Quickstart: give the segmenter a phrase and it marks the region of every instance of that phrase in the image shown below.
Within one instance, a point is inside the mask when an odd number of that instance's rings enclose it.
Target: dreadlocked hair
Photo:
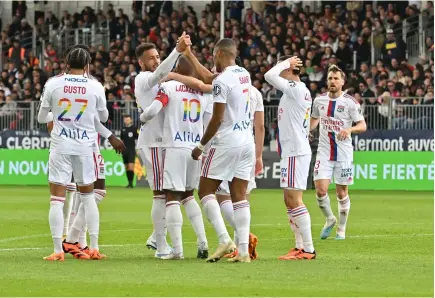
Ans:
[[[70,50],[65,59],[65,61],[67,65],[70,69],[83,69],[88,65],[89,65],[91,61],[91,57],[89,52],[82,48],[75,48],[75,49]]]

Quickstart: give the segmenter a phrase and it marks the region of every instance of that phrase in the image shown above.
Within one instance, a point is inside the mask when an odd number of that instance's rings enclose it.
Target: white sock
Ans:
[[[74,202],[74,198],[76,191],[76,184],[72,183],[67,185],[66,189],[66,193],[65,202],[63,207],[64,225],[63,231],[63,235],[67,236],[70,225],[69,221],[71,220],[70,217],[72,210]]]
[[[234,242],[237,246],[239,245],[237,231],[235,222],[234,217],[234,213],[233,204],[231,200],[226,200],[222,202],[221,201],[220,206],[221,212],[225,220],[234,230]]]
[[[180,206],[180,202],[176,201],[171,201],[166,203],[166,222],[167,228],[171,238],[173,249],[174,247],[174,253],[178,255],[183,254],[182,231],[183,218]]]
[[[227,243],[231,241],[223,219],[220,210],[219,205],[214,194],[210,194],[201,198],[201,202],[203,207],[203,210],[207,218],[212,225],[217,234],[220,244]]]
[[[289,223],[295,237],[295,247],[298,249],[303,249],[303,243],[302,238],[294,221],[294,219],[292,215],[292,209],[287,208],[287,214],[289,221]]]
[[[303,205],[296,208],[292,209],[292,216],[293,218],[298,231],[301,236],[303,243],[303,248],[305,252],[310,252],[310,253],[314,252],[314,248],[312,240],[311,227],[311,222],[310,215],[305,205]]]
[[[249,202],[247,200],[243,200],[238,202],[233,203],[234,215],[234,221],[235,221],[238,238],[239,243],[238,248],[238,253],[242,256],[247,256],[248,254],[250,226],[251,215]]]
[[[184,207],[186,212],[187,217],[188,217],[195,232],[197,237],[197,243],[198,245],[202,243],[203,242],[207,243],[206,235],[205,230],[204,223],[200,206],[199,205],[193,196],[191,196],[181,201],[181,203]]]
[[[77,214],[70,230],[68,235],[66,239],[66,242],[71,243],[75,243],[80,241],[80,237],[83,233],[84,231],[86,239],[86,235],[85,230],[86,225],[85,212],[84,205],[82,202],[79,207]],[[80,243],[80,247],[82,248],[86,247],[86,245],[84,246],[83,247]]]
[[[96,203],[95,196],[94,192],[90,193],[85,193],[87,194],[82,193],[80,194],[82,203],[84,206],[86,226],[87,226],[89,232],[90,242],[90,249],[98,249],[99,224],[99,212],[98,207]]]
[[[70,215],[70,217],[68,225],[68,231],[70,231],[75,218],[77,215],[79,207],[81,203],[80,194],[79,192],[76,192],[75,195],[73,202],[73,206]]]
[[[346,225],[351,205],[349,196],[347,196],[341,200],[340,201],[337,197],[338,203],[338,207],[339,217],[337,229],[338,232],[342,232],[344,233],[346,229]]]
[[[83,220],[84,225],[81,230],[79,234],[78,241],[81,248],[86,248],[87,246],[87,228],[85,223]],[[98,206],[102,201],[106,195],[106,190],[102,189],[94,189],[95,199]]]
[[[165,250],[167,245],[166,238],[166,225],[165,221],[166,205],[166,195],[158,195],[153,197],[153,203],[151,212],[156,238],[157,247],[157,251],[161,252]]]
[[[63,214],[63,209],[65,198],[63,197],[51,196],[50,200],[49,221],[50,229],[52,236],[54,247],[54,252],[57,253],[63,252],[62,243],[62,234],[64,221]]]
[[[323,213],[327,220],[330,220],[334,218],[334,217],[330,204],[330,199],[327,193],[325,196],[321,197],[317,197],[317,201],[318,205]]]

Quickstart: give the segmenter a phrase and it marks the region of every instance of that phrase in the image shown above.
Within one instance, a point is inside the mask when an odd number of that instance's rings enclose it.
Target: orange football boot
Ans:
[[[59,252],[61,253],[52,253],[52,254],[48,256],[43,258],[44,260],[51,261],[64,261],[64,252]]]
[[[249,255],[251,260],[254,260],[258,258],[258,253],[256,252],[256,248],[258,241],[258,237],[255,235],[251,233],[249,235],[249,245],[248,249]]]
[[[90,258],[89,255],[81,251],[78,243],[69,243],[65,241],[63,241],[62,244],[63,249],[65,253],[69,253],[73,255],[74,258],[79,259],[88,259]]]
[[[100,260],[105,259],[108,257],[104,254],[101,254],[98,249],[92,249],[88,252],[90,253],[89,256],[91,260]]]
[[[237,249],[233,252],[229,253],[224,256],[224,258],[233,258],[238,255],[238,251]]]
[[[279,257],[278,259],[281,260],[288,260],[289,257],[293,257],[293,256],[298,254],[298,253],[303,250],[302,249],[294,248],[292,248],[287,254]]]
[[[298,253],[292,256],[285,260],[312,260],[316,259],[316,252],[314,251],[313,253],[305,252],[304,250],[300,250]]]

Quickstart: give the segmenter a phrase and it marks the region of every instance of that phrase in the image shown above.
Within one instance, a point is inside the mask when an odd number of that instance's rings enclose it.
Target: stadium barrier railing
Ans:
[[[380,105],[376,98],[364,98],[361,107],[361,112],[365,117],[369,129],[395,129],[410,130],[433,129],[434,104],[424,104],[424,98],[396,98]],[[34,130],[45,129],[45,125],[38,124],[36,117],[38,112],[39,102],[35,101],[17,101],[16,104],[11,104],[4,107],[0,107],[0,130],[10,129],[11,130]],[[107,123],[108,128],[114,130],[120,130],[123,125],[123,116],[128,113],[132,118],[135,125],[140,126],[139,112],[134,101],[108,101],[109,119]],[[265,122],[268,127],[272,127],[274,122],[276,122],[279,99],[275,99],[265,103]],[[414,105],[406,104],[400,104],[401,100],[411,99],[419,103]]]

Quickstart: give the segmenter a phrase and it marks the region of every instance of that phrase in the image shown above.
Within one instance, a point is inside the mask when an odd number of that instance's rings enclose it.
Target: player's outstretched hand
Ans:
[[[351,134],[350,128],[346,129],[344,129],[339,132],[338,137],[337,137],[339,141],[342,141],[347,139]]]
[[[303,63],[301,59],[296,56],[294,56],[288,59],[288,60],[290,64],[290,69],[292,69],[299,68],[303,66]]]
[[[192,43],[191,44],[190,36],[183,32],[183,33],[179,39],[178,39],[177,43],[176,48],[179,53],[183,53]]]
[[[202,155],[202,153],[203,151],[197,147],[195,147],[192,151],[191,155],[194,160],[199,160],[201,155]]]
[[[262,173],[263,171],[263,163],[262,158],[258,158],[256,159],[255,170],[255,176],[256,176]]]
[[[125,144],[119,139],[114,135],[112,134],[108,139],[110,143],[116,152],[116,153],[120,154],[126,150]]]

